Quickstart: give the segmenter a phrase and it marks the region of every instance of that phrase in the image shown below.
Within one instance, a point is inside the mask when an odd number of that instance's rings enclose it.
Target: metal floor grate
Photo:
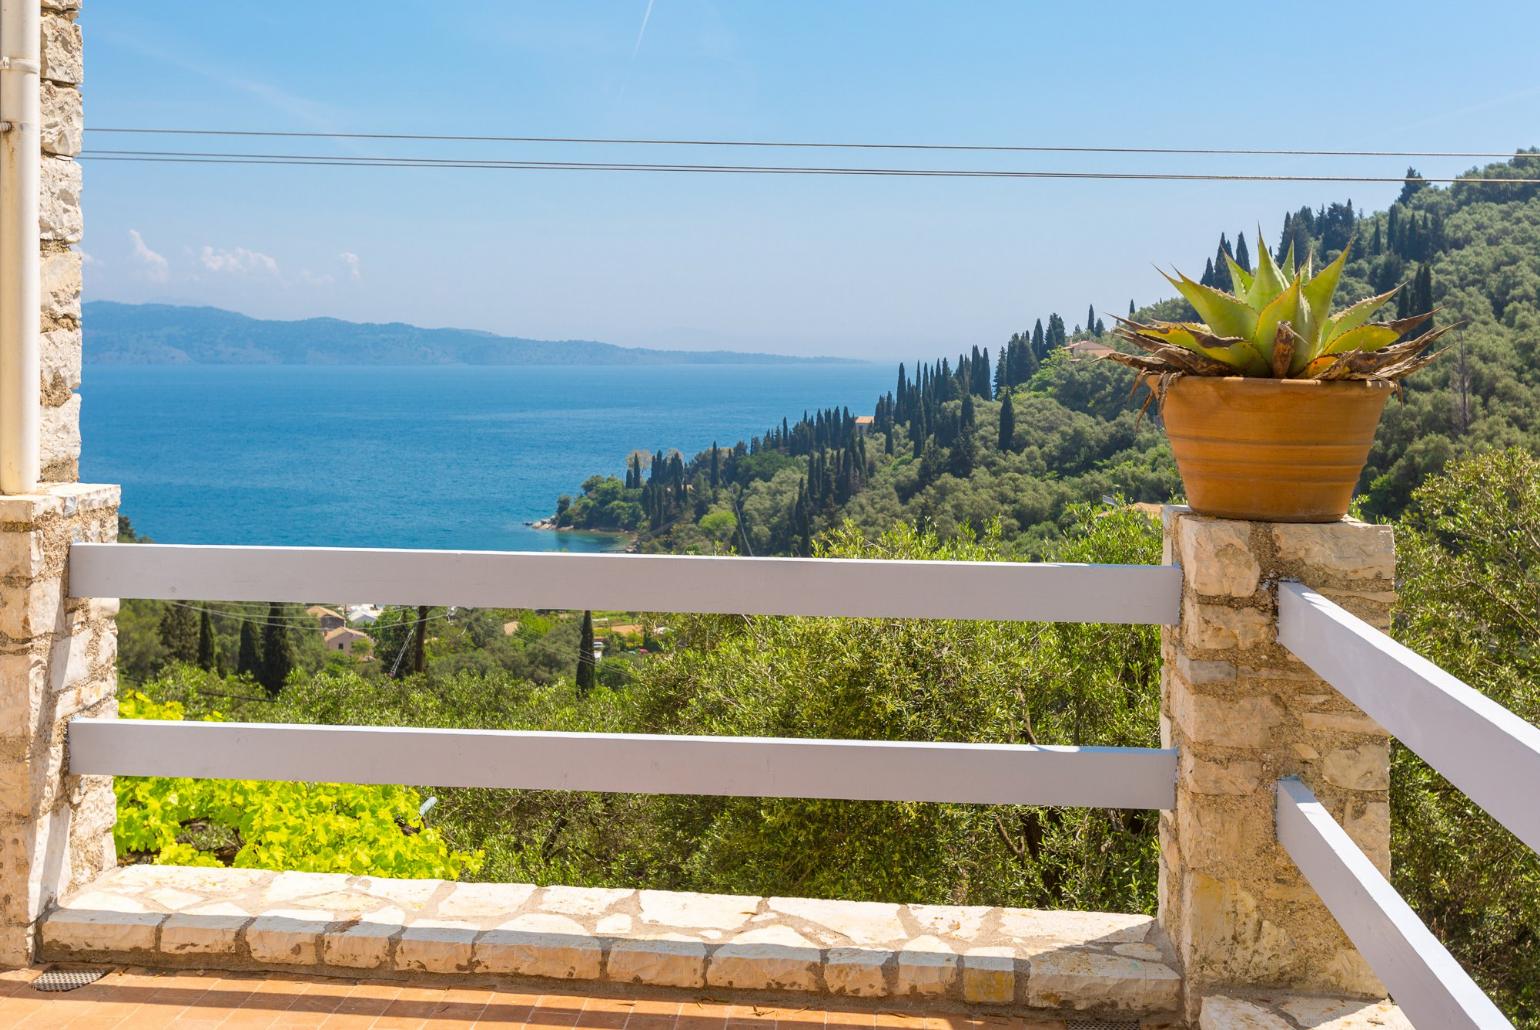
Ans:
[[[106,975],[108,969],[50,969],[41,974],[30,983],[33,989],[46,992],[67,992],[89,985]]]

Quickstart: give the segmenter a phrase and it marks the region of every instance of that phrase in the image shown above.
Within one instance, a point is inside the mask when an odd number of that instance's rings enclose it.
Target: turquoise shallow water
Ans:
[[[161,542],[597,551],[615,546],[612,537],[544,532],[523,524],[551,513],[558,493],[574,493],[591,473],[621,474],[631,449],[677,448],[692,454],[716,441],[725,446],[809,409],[838,405],[867,414],[895,374],[887,364],[858,365],[666,366],[636,368],[488,367],[87,366],[83,386],[81,479],[123,484],[123,509],[138,530]]]

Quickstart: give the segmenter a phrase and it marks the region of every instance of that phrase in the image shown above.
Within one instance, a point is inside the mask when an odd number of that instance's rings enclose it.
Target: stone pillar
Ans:
[[[41,79],[42,159],[40,210],[41,309],[40,340],[41,385],[40,466],[44,482],[71,482],[77,480],[80,449],[79,417],[82,340],[80,324],[82,255],[72,247],[82,239],[81,168],[75,158],[82,146],[82,37],[76,21],[81,0],[40,0],[42,9]]]
[[[116,540],[117,487],[77,485],[80,446],[79,420],[81,361],[81,254],[72,247],[82,238],[80,165],[74,160],[82,145],[82,39],[76,20],[81,0],[31,0],[41,5],[41,137],[40,256],[41,276],[40,343],[41,467],[43,483],[34,494],[0,496],[0,968],[31,962],[36,921],[55,896],[88,881],[116,863],[112,835],[115,807],[111,778],[65,776],[67,723],[72,716],[115,714],[116,601],[73,601],[66,598],[66,566],[70,542]]]
[[[1189,1017],[1195,1019],[1200,998],[1218,988],[1272,987],[1382,997],[1385,990],[1275,840],[1274,787],[1279,778],[1298,775],[1383,872],[1389,869],[1389,739],[1383,730],[1276,642],[1276,585],[1281,579],[1304,582],[1383,630],[1394,596],[1394,548],[1391,528],[1346,520],[1326,525],[1276,524],[1215,519],[1171,507],[1165,516],[1164,558],[1183,567],[1181,625],[1162,629],[1162,745],[1180,750],[1176,809],[1161,815],[1159,916],[1183,967]]]
[[[115,715],[116,601],[67,599],[66,564],[70,542],[110,542],[116,538],[118,487],[71,484],[45,485],[35,494],[0,497],[0,967],[22,966],[31,960],[35,922],[54,897],[88,881],[116,863],[112,832],[116,811],[111,777],[65,775],[67,722],[76,715]]]

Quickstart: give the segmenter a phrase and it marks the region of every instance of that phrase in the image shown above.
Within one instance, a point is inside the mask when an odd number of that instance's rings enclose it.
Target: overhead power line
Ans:
[[[1063,153],[1172,155],[1364,157],[1407,158],[1488,158],[1505,159],[1540,156],[1516,151],[1427,151],[1231,148],[1076,146],[1052,145],[996,145],[700,139],[680,138],[590,137],[388,133],[126,127],[91,127],[85,131],[98,133],[238,137],[293,138],[451,142],[667,146],[935,151],[994,153]]]
[[[695,164],[663,164],[624,162],[536,161],[486,159],[455,159],[168,151],[86,150],[78,156],[85,160],[163,163],[460,169],[606,171],[624,172],[966,178],[1177,181],[1244,182],[1391,183],[1414,181],[1445,184],[1457,182],[1476,184],[1540,184],[1540,178],[1422,177],[1355,175],[1250,174],[980,169],[947,169],[811,166]]]

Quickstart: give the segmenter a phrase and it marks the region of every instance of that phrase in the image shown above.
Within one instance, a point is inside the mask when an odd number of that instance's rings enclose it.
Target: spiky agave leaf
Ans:
[[[1301,290],[1303,307],[1308,317],[1308,331],[1301,332],[1301,336],[1313,345],[1329,320],[1331,302],[1335,294],[1342,270],[1351,251],[1353,241],[1350,239],[1340,255],[1313,277],[1307,276]]]
[[[1261,349],[1269,370],[1273,367],[1273,350],[1280,324],[1292,324],[1298,315],[1300,295],[1300,280],[1296,277],[1286,289],[1266,305],[1258,315],[1253,338]]]
[[[1253,273],[1249,272],[1240,266],[1231,256],[1226,249],[1222,254],[1231,274],[1232,282],[1237,288],[1231,292],[1244,299],[1245,294],[1251,287],[1253,280]]]
[[[1431,313],[1385,322],[1368,321],[1401,287],[1353,304],[1333,316],[1329,311],[1353,243],[1315,274],[1313,250],[1297,263],[1294,243],[1290,243],[1281,266],[1258,231],[1258,266],[1254,273],[1242,269],[1227,252],[1222,255],[1235,286],[1234,294],[1198,283],[1178,271],[1174,276],[1161,272],[1196,311],[1203,322],[1138,322],[1116,317],[1115,336],[1144,351],[1146,355],[1102,354],[1138,370],[1141,377],[1158,377],[1163,384],[1172,377],[1187,374],[1312,379],[1375,379],[1401,376],[1428,363],[1422,352],[1448,328],[1426,333],[1415,341],[1404,338],[1431,317]]]
[[[1162,346],[1175,346],[1195,352],[1229,367],[1234,375],[1257,374],[1265,364],[1264,358],[1250,341],[1240,337],[1217,337],[1210,332],[1208,326],[1197,323],[1167,323],[1143,324],[1113,315],[1118,323],[1113,330],[1115,336],[1148,350],[1152,349],[1151,344]]]
[[[1378,309],[1398,294],[1405,284],[1397,286],[1386,292],[1353,304],[1336,315],[1328,318],[1323,326],[1320,339],[1323,346],[1339,335],[1367,322]]]
[[[1230,294],[1194,281],[1179,272],[1176,279],[1162,272],[1165,277],[1192,306],[1211,331],[1220,336],[1249,338],[1255,328],[1257,314],[1248,303]]]

